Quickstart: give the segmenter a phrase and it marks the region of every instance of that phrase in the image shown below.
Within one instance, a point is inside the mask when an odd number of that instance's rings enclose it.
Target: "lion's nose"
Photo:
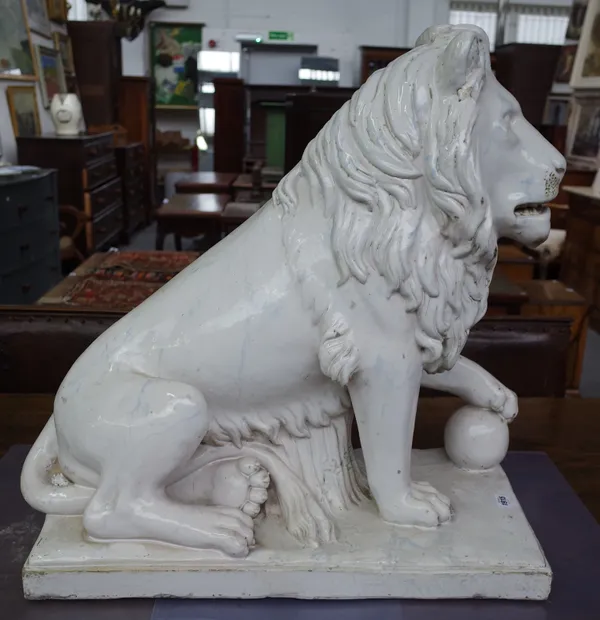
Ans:
[[[562,175],[565,173],[566,167],[566,163],[563,157],[555,159],[552,162],[553,168],[554,166],[555,171],[558,175]]]

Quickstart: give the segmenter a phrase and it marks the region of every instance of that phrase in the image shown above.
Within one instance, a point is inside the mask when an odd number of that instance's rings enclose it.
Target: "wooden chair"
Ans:
[[[72,260],[82,262],[86,259],[77,246],[77,239],[83,232],[88,219],[85,213],[69,205],[60,205],[59,211],[61,234],[59,243],[61,262]]]

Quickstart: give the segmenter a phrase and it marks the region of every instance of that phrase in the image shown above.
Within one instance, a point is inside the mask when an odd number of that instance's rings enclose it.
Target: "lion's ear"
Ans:
[[[460,100],[470,97],[477,99],[485,78],[486,59],[487,47],[477,32],[464,30],[453,37],[439,59],[436,68],[436,79],[438,88],[443,94],[458,95]]]

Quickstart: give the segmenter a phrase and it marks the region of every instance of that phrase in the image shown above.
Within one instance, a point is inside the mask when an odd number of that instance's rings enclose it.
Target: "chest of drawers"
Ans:
[[[56,172],[49,170],[44,170],[39,173],[8,178],[0,178],[0,304],[28,304],[33,303],[61,279],[59,244],[60,235],[56,183]]]
[[[146,216],[146,178],[147,174],[146,167],[146,156],[144,144],[139,141],[115,148],[117,167],[122,186],[124,225],[124,238],[128,243],[131,234],[145,222]]]
[[[86,233],[81,239],[79,250],[88,255],[119,240],[123,227],[122,188],[118,175],[112,133],[94,135],[66,136],[47,135],[17,139],[19,163],[58,169],[58,204],[72,206],[86,213]],[[104,229],[110,225],[110,230]]]

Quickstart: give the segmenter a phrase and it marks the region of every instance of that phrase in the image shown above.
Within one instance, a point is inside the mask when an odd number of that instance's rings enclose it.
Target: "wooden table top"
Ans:
[[[208,193],[204,194],[176,194],[160,207],[156,212],[156,218],[166,217],[209,218],[220,217],[226,205],[231,199],[230,194],[216,193]]]
[[[252,174],[242,174],[237,177],[232,186],[236,190],[246,190],[253,189]],[[277,187],[278,183],[272,182],[266,182],[263,180],[261,184],[261,189],[273,191]]]
[[[534,305],[539,304],[565,306],[563,305],[575,306],[582,306],[587,305],[585,298],[562,282],[555,280],[530,280],[521,282],[518,285],[523,288],[529,298],[529,303]]]
[[[175,185],[176,192],[205,192],[209,193],[216,192],[228,192],[238,176],[238,173],[198,172],[189,174],[177,181]]]
[[[563,399],[541,398],[519,400],[520,414],[510,426],[510,450],[542,451],[547,453],[595,517],[600,521],[600,399],[567,398]],[[12,395],[2,394],[0,398],[0,456],[12,445],[20,443],[33,443],[52,412],[54,396],[46,394],[26,395]],[[461,403],[457,398],[420,398],[415,431],[414,447],[423,449],[443,446],[443,434],[445,422]]]
[[[496,271],[493,276],[490,285],[488,299],[488,306],[503,305],[507,304],[524,305],[528,300],[528,296],[525,290],[518,284],[512,281],[501,273]]]
[[[517,246],[512,244],[500,244],[498,247],[498,263],[506,263],[510,264],[514,263],[535,264],[535,259],[531,256],[527,254]]]

